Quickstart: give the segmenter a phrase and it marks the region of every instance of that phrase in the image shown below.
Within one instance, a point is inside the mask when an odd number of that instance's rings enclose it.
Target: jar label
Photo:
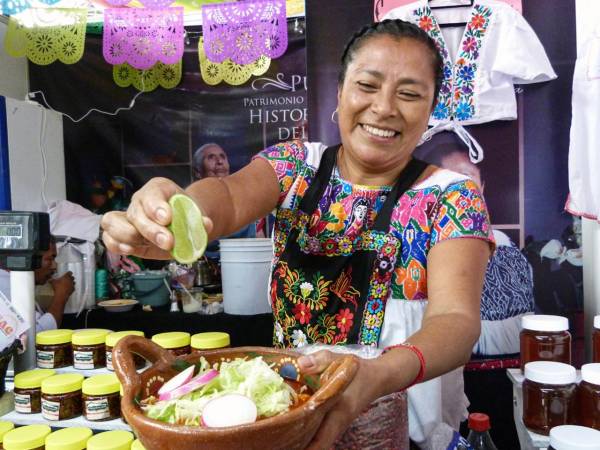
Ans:
[[[37,366],[40,368],[50,368],[50,369],[54,368],[54,351],[46,351],[38,350],[37,353]]]
[[[87,400],[84,405],[86,418],[91,421],[102,420],[110,417],[110,413],[108,401],[107,399],[101,399],[97,400]]]
[[[61,403],[47,400],[46,401],[43,397],[41,402],[42,410],[42,415],[45,419],[50,420],[59,420],[60,410],[60,404]]]
[[[112,362],[112,351],[106,351],[106,365],[107,369],[112,370],[114,370]]]
[[[14,396],[15,410],[19,413],[31,413],[31,394],[23,394],[15,393]]]
[[[77,369],[94,369],[93,351],[74,351],[73,355],[74,359],[74,363],[73,366]]]

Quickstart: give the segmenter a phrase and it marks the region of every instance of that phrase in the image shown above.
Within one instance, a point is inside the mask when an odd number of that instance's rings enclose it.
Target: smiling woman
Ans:
[[[314,436],[310,449],[330,448],[361,412],[379,397],[408,388],[410,438],[424,448],[435,427],[443,421],[456,430],[466,411],[467,401],[463,394],[461,365],[467,361],[479,333],[479,302],[485,269],[493,243],[486,206],[476,184],[464,175],[427,165],[411,156],[427,124],[441,83],[442,61],[432,40],[418,27],[396,19],[366,26],[355,34],[343,53],[338,89],[340,144],[329,148],[322,144],[296,141],[277,144],[260,152],[249,165],[234,174],[220,178],[210,177],[197,181],[184,190],[202,210],[210,239],[226,235],[276,209],[274,236],[275,249],[270,286],[270,298],[275,322],[273,342],[276,347],[296,347],[313,343],[336,345],[357,344],[387,348],[379,358],[361,361],[357,375]],[[174,240],[167,228],[173,216],[167,200],[184,189],[167,179],[153,179],[135,195],[127,213],[113,212],[103,216],[104,239],[110,251],[167,259]],[[305,374],[320,373],[337,355],[324,351],[298,359]]]

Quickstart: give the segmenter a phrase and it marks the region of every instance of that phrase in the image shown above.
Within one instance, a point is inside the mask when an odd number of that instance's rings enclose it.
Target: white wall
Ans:
[[[5,37],[7,30],[7,26],[1,18],[0,21],[0,95],[7,97],[24,100],[27,93],[28,80],[27,63],[26,58],[14,58],[6,54],[4,47]]]
[[[6,98],[6,110],[8,134],[9,163],[12,210],[47,211],[47,206],[43,200],[42,191],[43,187],[48,204],[54,201],[66,199],[62,120],[62,116],[54,112],[47,110],[36,104],[13,99]],[[47,178],[44,189],[43,185],[44,171],[44,158],[41,151],[45,152],[45,158]]]

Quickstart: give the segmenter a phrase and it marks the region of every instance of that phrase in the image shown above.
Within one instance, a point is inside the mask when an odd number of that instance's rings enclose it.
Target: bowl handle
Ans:
[[[331,363],[320,376],[321,388],[306,402],[312,407],[316,407],[324,403],[344,389],[351,383],[358,369],[359,365],[357,357],[353,355],[347,355],[342,358],[338,358]]]
[[[175,358],[170,352],[152,341],[141,336],[129,335],[119,340],[113,349],[113,364],[117,375],[123,387],[124,399],[128,404],[132,404],[135,394],[141,391],[141,378],[136,369],[132,353],[136,353],[148,360],[153,364],[159,361],[170,367]]]

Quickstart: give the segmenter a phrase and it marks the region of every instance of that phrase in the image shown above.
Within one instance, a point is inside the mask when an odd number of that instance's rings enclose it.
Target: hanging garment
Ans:
[[[493,0],[478,0],[469,8],[436,9],[434,13],[426,0],[421,0],[392,10],[385,15],[383,19],[402,19],[414,23],[427,32],[435,42],[444,60],[444,78],[436,107],[430,119],[430,125],[454,121],[464,125],[484,123],[496,120],[513,120],[517,118],[517,111],[514,85],[541,82],[555,79],[556,75],[536,34],[522,16],[506,3]],[[440,27],[440,23],[467,22],[466,27]]]
[[[598,147],[600,140],[600,9],[597,4],[594,8],[588,8],[588,14],[596,14],[596,28],[586,36],[580,36],[579,31],[577,37],[582,44],[578,51],[573,80],[572,109],[572,117],[570,137],[569,162],[569,195],[565,209],[572,214],[600,221],[600,182],[597,177],[600,169],[600,151]]]

